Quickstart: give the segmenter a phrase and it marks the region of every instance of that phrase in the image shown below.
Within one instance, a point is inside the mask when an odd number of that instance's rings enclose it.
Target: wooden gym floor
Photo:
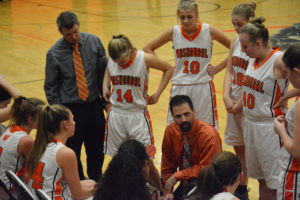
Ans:
[[[28,97],[36,97],[46,101],[43,89],[46,52],[61,36],[57,29],[56,18],[61,11],[71,10],[78,15],[81,31],[92,33],[99,36],[106,48],[113,34],[120,33],[127,35],[137,49],[142,49],[144,45],[167,29],[178,23],[176,15],[177,1],[173,0],[59,0],[18,0],[0,1],[0,74]],[[287,28],[300,21],[300,0],[256,0],[257,5],[256,16],[264,16],[271,35],[279,33],[280,29]],[[196,0],[199,4],[200,20],[215,26],[220,29],[231,38],[235,35],[231,22],[231,12],[234,6],[240,3],[248,3],[252,1],[224,0]],[[157,104],[148,107],[151,116],[154,132],[157,151],[155,163],[160,170],[161,145],[165,127],[170,90],[170,83]],[[226,112],[222,98],[224,71],[215,76],[219,117],[220,134],[223,140],[226,121]],[[174,65],[174,60],[171,42],[155,52],[158,56]],[[212,64],[217,64],[228,55],[228,50],[215,42],[213,52]],[[149,91],[150,95],[155,91],[162,74],[154,69],[150,71]],[[249,180],[250,199],[258,199],[258,183],[254,180]],[[299,33],[287,38],[295,41],[299,41]],[[223,144],[223,149],[233,151],[231,147]],[[106,158],[103,169],[105,169],[110,158]],[[288,103],[291,105],[293,100]],[[83,152],[83,161],[85,156]]]

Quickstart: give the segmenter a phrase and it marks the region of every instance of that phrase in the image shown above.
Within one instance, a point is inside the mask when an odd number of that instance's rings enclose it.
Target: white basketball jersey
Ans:
[[[172,83],[178,85],[188,85],[205,83],[211,80],[211,78],[207,71],[207,67],[211,60],[212,52],[212,40],[210,35],[209,26],[208,24],[200,22],[199,24],[198,31],[192,36],[188,36],[184,31],[182,27],[178,25],[174,26],[173,31],[173,45],[175,57],[175,66],[174,73],[172,79]]]
[[[125,66],[121,66],[116,63],[110,58],[108,62],[108,69],[110,74],[111,80],[113,87],[113,91],[111,96],[110,101],[112,105],[111,109],[114,111],[129,113],[127,112],[143,112],[147,104],[148,100],[147,89],[148,91],[148,76],[149,72],[146,66],[143,51],[138,50],[132,57],[128,64]]]
[[[47,145],[46,149],[41,158],[36,168],[33,172],[33,174],[29,180],[26,176],[26,183],[27,187],[31,189],[32,191],[36,189],[42,189],[52,199],[62,199],[60,200],[72,199],[71,194],[65,179],[64,178],[62,169],[58,165],[56,161],[56,155],[60,148],[65,147],[65,145],[60,142],[52,142]]]
[[[219,193],[213,196],[210,200],[233,200],[231,199],[236,198],[232,193],[226,192],[221,192],[223,193]]]
[[[7,129],[3,134],[0,139],[0,176],[4,181],[6,185],[7,189],[11,189],[12,186],[5,173],[5,171],[10,170],[16,174],[20,177],[24,175],[25,163],[25,158],[17,153],[17,149],[20,139],[25,136],[29,134],[25,132],[25,130],[20,127],[16,125],[13,125],[13,126]]]
[[[248,67],[249,61],[251,58],[246,55],[246,53],[242,52],[241,49],[241,44],[239,39],[238,36],[233,50],[232,59],[232,63],[233,73],[231,89],[231,96],[234,100],[238,101],[241,98],[242,94],[242,88],[244,75]]]
[[[244,78],[243,92],[243,109],[245,116],[249,119],[256,121],[264,119],[269,120],[283,113],[283,108],[278,108],[274,109],[273,106],[286,91],[288,86],[288,79],[281,79],[277,80],[274,75],[274,64],[277,57],[282,55],[282,52],[279,51],[279,49],[276,49],[264,60],[262,64],[258,65],[254,59],[249,61],[248,69],[246,70]]]
[[[284,146],[283,147],[281,152],[280,165],[282,169],[282,170],[287,171],[300,172],[300,161],[297,160],[292,157],[288,152]],[[294,136],[294,115],[296,104],[298,102],[294,103],[290,110],[287,113],[285,117],[287,124],[287,128],[289,136],[293,138]]]

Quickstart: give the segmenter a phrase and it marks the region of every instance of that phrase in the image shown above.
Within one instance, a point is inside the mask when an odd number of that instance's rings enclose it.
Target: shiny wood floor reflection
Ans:
[[[57,29],[56,18],[61,11],[72,10],[79,16],[81,31],[98,35],[106,48],[113,34],[120,33],[127,35],[132,41],[135,47],[142,49],[146,43],[167,29],[178,23],[176,13],[177,1],[165,0],[68,0],[61,1],[56,0],[13,0],[0,2],[0,73],[11,83],[27,96],[40,98],[46,101],[43,87],[46,52],[61,36]],[[300,21],[300,0],[288,0],[284,1],[276,0],[258,0],[257,2],[256,16],[265,16],[267,25],[271,34],[277,34],[281,28],[290,26]],[[212,24],[226,33],[231,39],[235,34],[231,22],[231,9],[241,1],[234,0],[198,0],[200,13],[200,20]],[[160,168],[161,144],[165,128],[170,89],[170,83],[163,93],[158,103],[148,108],[151,115],[155,138],[155,143],[157,150],[155,161],[157,167]],[[226,121],[226,112],[222,98],[224,70],[215,77],[221,137],[223,137]],[[171,43],[157,50],[157,56],[175,65]],[[212,63],[216,64],[225,58],[228,54],[228,50],[218,44],[214,44]],[[149,95],[155,91],[162,74],[155,70],[150,70]],[[258,189],[256,180],[250,180],[250,199],[258,199]],[[232,151],[232,147],[224,145],[222,149]],[[110,158],[106,158],[105,169]],[[83,161],[85,156],[83,152]]]

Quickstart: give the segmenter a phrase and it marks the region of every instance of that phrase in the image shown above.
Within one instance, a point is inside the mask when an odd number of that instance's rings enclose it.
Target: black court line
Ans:
[[[42,81],[46,80],[44,79],[37,79],[39,80],[35,80],[20,82],[12,83],[12,85],[17,85],[22,84],[26,83],[24,84],[29,83]]]

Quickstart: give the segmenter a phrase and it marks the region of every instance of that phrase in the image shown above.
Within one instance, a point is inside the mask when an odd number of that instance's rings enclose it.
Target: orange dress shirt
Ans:
[[[181,130],[174,122],[166,128],[162,145],[162,156],[161,173],[163,178],[164,184],[168,179],[168,178],[174,174],[176,180],[179,181],[187,180],[197,178],[200,170],[211,163],[216,154],[220,153],[222,150],[222,145],[220,136],[216,129],[212,126],[208,124],[197,119],[194,119],[193,125],[190,131],[186,135],[189,140],[190,148],[192,155],[192,165],[189,169],[184,169],[182,162],[182,158],[184,143]]]

